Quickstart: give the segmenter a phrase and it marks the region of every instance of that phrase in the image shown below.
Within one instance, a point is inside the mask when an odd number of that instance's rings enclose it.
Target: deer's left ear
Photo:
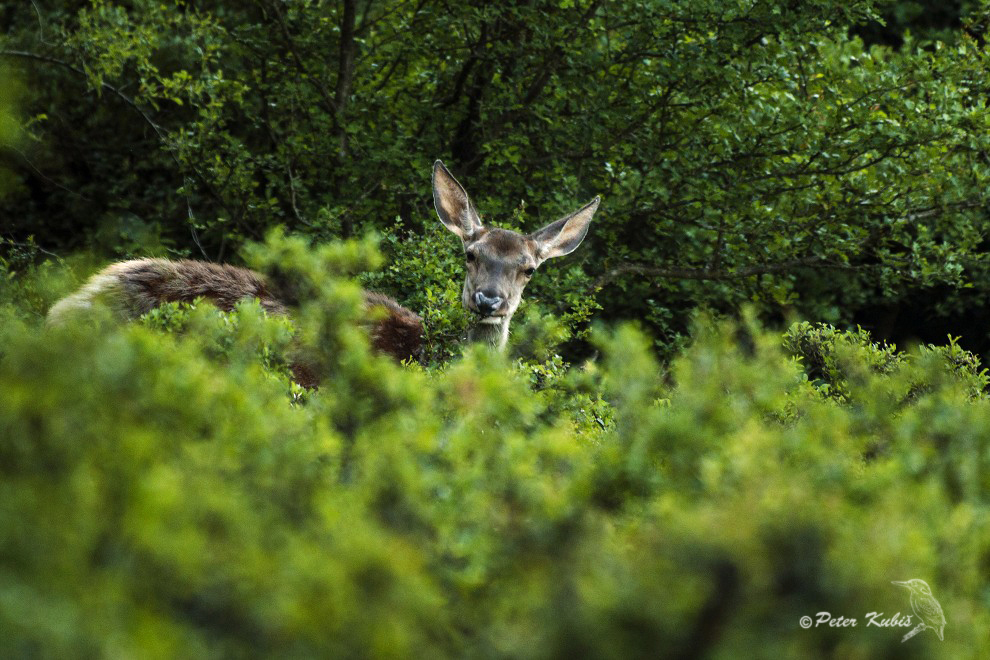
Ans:
[[[528,236],[538,244],[538,253],[541,261],[552,258],[566,255],[576,250],[586,236],[591,221],[600,203],[600,197],[596,196],[592,201],[577,211],[554,222]]]

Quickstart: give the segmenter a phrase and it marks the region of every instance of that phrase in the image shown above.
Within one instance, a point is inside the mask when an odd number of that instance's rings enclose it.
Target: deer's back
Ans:
[[[150,258],[121,262],[110,266],[100,273],[115,280],[127,302],[129,316],[138,316],[165,302],[188,302],[198,298],[207,299],[224,311],[229,311],[241,300],[257,298],[266,312],[285,316],[287,308],[273,295],[264,279],[258,274],[244,268],[229,265],[190,260],[173,260]]]
[[[107,306],[123,319],[134,319],[166,302],[188,302],[198,298],[207,299],[223,311],[229,311],[241,300],[257,299],[268,314],[288,316],[288,308],[261,275],[245,268],[192,260],[172,260],[157,258],[146,258],[113,264],[91,277],[79,291],[56,303],[49,312],[48,319],[51,324],[60,323],[77,311],[91,308],[96,301]],[[382,294],[365,291],[365,303],[373,318],[369,328],[372,346],[376,351],[390,355],[399,360],[418,357],[423,330],[421,317]]]

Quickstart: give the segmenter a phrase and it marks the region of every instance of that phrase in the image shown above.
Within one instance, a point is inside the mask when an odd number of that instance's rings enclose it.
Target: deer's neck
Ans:
[[[498,350],[504,349],[508,339],[510,317],[502,317],[498,323],[490,323],[477,322],[473,324],[468,333],[468,340],[473,343],[484,343],[490,345]]]

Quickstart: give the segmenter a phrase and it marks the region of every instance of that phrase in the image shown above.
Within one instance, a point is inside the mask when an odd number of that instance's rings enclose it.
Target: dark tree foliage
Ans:
[[[869,43],[879,43],[899,48],[904,42],[905,32],[910,31],[918,40],[938,40],[950,42],[955,40],[959,30],[964,27],[963,20],[977,9],[981,3],[965,0],[908,0],[886,3],[879,6],[879,18],[857,27],[852,31]],[[967,30],[972,37],[982,39],[981,30],[974,26],[967,26]]]
[[[441,156],[466,183],[490,221],[530,230],[599,193],[606,201],[582,253],[540,275],[531,294],[555,311],[585,320],[598,302],[601,319],[636,318],[649,325],[660,346],[674,346],[697,305],[728,312],[751,300],[770,318],[793,313],[840,324],[860,319],[883,333],[923,335],[930,318],[961,318],[986,302],[987,58],[975,40],[984,16],[979,2],[952,8],[952,20],[938,21],[904,3],[878,8],[871,2],[782,2],[772,0],[616,3],[566,0],[452,4],[434,0],[389,0],[121,3],[3,3],[3,60],[26,80],[27,142],[1,153],[17,184],[1,206],[4,238],[63,255],[91,247],[113,256],[165,252],[229,261],[245,239],[259,239],[275,224],[323,241],[375,231],[397,238],[387,257],[400,266],[376,282],[429,314],[428,287],[445,302],[458,246],[436,236],[428,182],[429,164]],[[898,49],[865,45],[850,34],[882,16],[903,42]],[[986,329],[959,327],[969,345],[990,346]],[[932,18],[919,43],[904,29],[921,16]],[[907,303],[917,318],[894,313]]]

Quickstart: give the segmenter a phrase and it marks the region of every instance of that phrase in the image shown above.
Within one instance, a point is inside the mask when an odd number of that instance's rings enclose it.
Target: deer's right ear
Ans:
[[[439,159],[434,164],[432,179],[435,208],[440,219],[449,230],[456,234],[465,242],[470,240],[482,227],[480,219],[464,189],[449,172]]]

